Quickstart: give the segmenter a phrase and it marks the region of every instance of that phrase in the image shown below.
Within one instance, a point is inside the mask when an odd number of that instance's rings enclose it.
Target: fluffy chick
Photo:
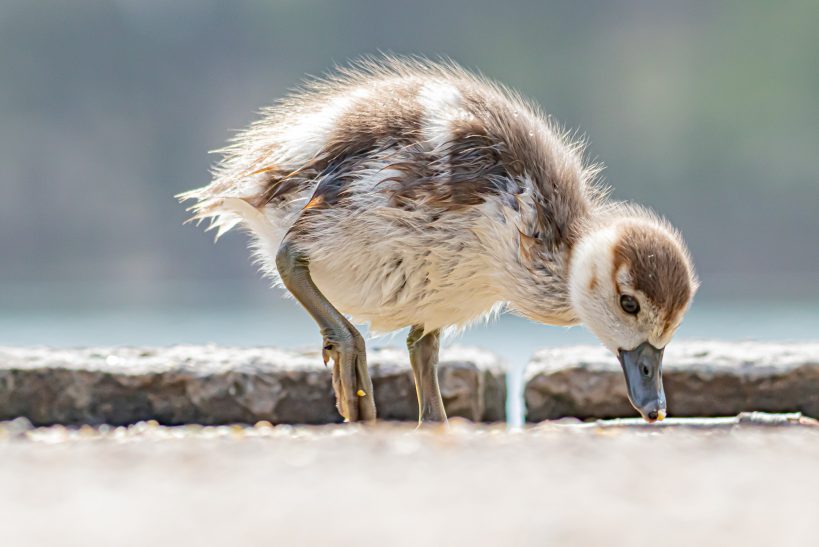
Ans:
[[[503,308],[550,326],[584,323],[622,362],[633,403],[649,421],[665,413],[660,370],[662,351],[681,322],[697,286],[692,263],[680,234],[665,221],[642,207],[611,201],[596,180],[600,168],[585,161],[582,145],[558,127],[534,105],[508,89],[452,64],[413,59],[380,58],[362,61],[325,78],[311,81],[267,111],[225,149],[211,184],[179,196],[193,201],[193,219],[209,219],[219,235],[240,224],[251,232],[253,248],[266,274],[292,291],[323,329],[325,358],[335,359],[334,378],[340,412],[349,420],[375,418],[363,341],[351,322],[369,323],[375,333],[412,327],[409,344],[422,419],[445,420],[435,372],[439,332],[462,327]]]

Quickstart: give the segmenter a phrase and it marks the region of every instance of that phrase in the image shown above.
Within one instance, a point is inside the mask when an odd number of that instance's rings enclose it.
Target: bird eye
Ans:
[[[620,304],[623,311],[629,314],[636,315],[640,311],[640,307],[639,303],[633,296],[629,295],[621,295],[620,300]]]

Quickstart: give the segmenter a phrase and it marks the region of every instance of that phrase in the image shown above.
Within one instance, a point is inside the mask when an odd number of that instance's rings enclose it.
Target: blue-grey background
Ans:
[[[513,86],[541,103],[559,121],[588,135],[591,155],[608,165],[605,175],[618,197],[653,205],[684,231],[704,285],[679,336],[733,338],[819,338],[819,39],[819,6],[812,0],[710,2],[634,1],[399,1],[123,0],[4,0],[0,5],[0,344],[47,344],[51,345],[199,343],[305,345],[321,341],[307,315],[267,286],[250,263],[243,236],[231,234],[214,246],[210,235],[182,223],[186,215],[172,195],[206,183],[213,150],[306,74],[321,74],[334,64],[380,50],[448,57]],[[493,326],[472,328],[463,341],[489,347],[518,364],[537,346],[592,341],[586,331],[549,328],[505,317]]]

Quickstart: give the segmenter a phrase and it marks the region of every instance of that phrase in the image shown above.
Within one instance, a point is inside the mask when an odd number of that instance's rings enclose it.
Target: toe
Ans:
[[[325,337],[322,353],[324,361],[333,360],[333,386],[336,396],[337,408],[347,423],[360,420],[367,421],[373,421],[376,417],[376,410],[373,395],[372,381],[368,373],[364,341],[357,332],[351,333],[328,333]]]
[[[355,356],[354,352],[339,349],[331,352],[331,356],[333,361],[333,386],[336,397],[336,405],[345,422],[350,422],[357,421],[359,417],[358,406],[357,386],[354,362]]]
[[[356,383],[358,388],[356,393],[357,397],[357,403],[359,414],[359,418],[363,421],[374,421],[376,418],[376,409],[374,401],[374,395],[371,378],[370,378],[366,362],[366,354],[362,350],[357,357],[356,362]]]

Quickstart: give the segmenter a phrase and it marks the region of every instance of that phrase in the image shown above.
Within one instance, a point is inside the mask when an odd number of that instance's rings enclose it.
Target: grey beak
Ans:
[[[632,350],[618,350],[618,357],[624,372],[628,390],[628,396],[632,405],[637,409],[645,420],[651,422],[664,419],[666,412],[666,401],[662,381],[662,360],[664,349],[658,349],[648,342],[644,342]]]

